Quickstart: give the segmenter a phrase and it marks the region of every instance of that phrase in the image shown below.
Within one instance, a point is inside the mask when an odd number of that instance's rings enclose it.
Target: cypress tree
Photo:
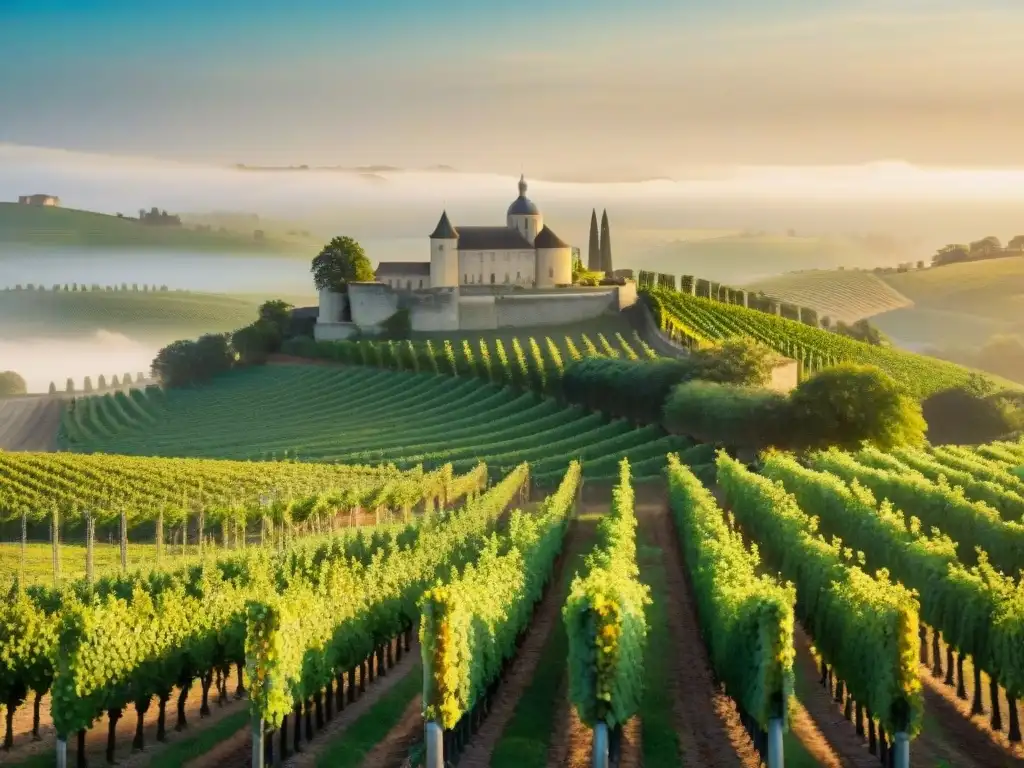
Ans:
[[[602,216],[600,240],[600,254],[601,264],[600,269],[605,272],[606,276],[611,276],[613,269],[612,255],[610,237],[610,231],[607,213],[605,209]]]
[[[588,254],[588,271],[600,271],[602,267],[602,255],[599,237],[596,213],[596,209],[592,209],[592,215],[590,227]]]

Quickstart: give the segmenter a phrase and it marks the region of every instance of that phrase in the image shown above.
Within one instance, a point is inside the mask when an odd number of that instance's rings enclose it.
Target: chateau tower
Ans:
[[[525,178],[522,174],[518,184],[519,196],[511,204],[507,212],[507,227],[518,230],[529,243],[533,245],[538,234],[544,228],[543,217],[538,207],[526,197],[527,187]]]
[[[459,280],[458,232],[451,224],[446,212],[444,211],[434,231],[430,236],[431,248],[430,273],[430,286],[434,288],[439,287],[458,287]]]

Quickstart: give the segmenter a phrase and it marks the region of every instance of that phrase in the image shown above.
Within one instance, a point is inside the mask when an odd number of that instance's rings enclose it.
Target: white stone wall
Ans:
[[[335,323],[340,321],[347,301],[345,294],[333,292],[328,289],[321,289],[319,292],[319,300],[318,323]]]
[[[537,288],[549,288],[558,285],[567,285],[572,283],[572,250],[570,246],[565,248],[543,248],[537,249]]]
[[[499,328],[510,327],[525,327],[568,324],[594,318],[610,311],[617,311],[617,300],[615,291],[580,294],[564,293],[545,295],[509,295],[496,297],[497,324]]]
[[[459,254],[457,246],[457,239],[430,239],[431,261],[429,287],[454,287],[459,285]]]
[[[349,285],[348,289],[352,315],[352,320],[359,328],[372,331],[393,315],[399,308],[398,294],[388,286],[377,283],[354,283]]]
[[[410,327],[415,331],[459,331],[460,299],[458,287],[442,287],[415,293],[409,306]]]
[[[459,251],[459,283],[469,285],[512,285],[533,286],[536,279],[536,250],[526,250],[506,249],[490,251]]]
[[[409,274],[394,274],[378,278],[378,282],[388,286],[395,290],[417,290],[431,288],[431,281],[429,276],[421,274]]]

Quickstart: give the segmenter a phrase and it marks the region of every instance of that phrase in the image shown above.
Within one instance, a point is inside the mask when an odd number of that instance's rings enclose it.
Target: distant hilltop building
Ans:
[[[412,290],[443,287],[500,285],[539,288],[552,288],[571,285],[573,249],[544,224],[543,217],[537,205],[526,197],[527,183],[522,176],[518,184],[519,195],[508,207],[505,226],[454,226],[444,211],[430,238],[430,262],[382,262],[375,271],[377,280],[395,289]]]
[[[59,207],[60,203],[59,197],[50,195],[40,194],[33,194],[35,195],[19,196],[18,203],[24,205],[54,207]]]

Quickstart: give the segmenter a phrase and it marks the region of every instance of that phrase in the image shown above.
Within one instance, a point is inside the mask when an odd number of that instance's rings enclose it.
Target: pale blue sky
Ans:
[[[550,175],[672,174],[687,166],[744,163],[843,163],[890,159],[932,164],[1024,164],[1024,4],[1018,0],[643,0],[521,0],[514,2],[379,0],[181,0],[166,4],[122,0],[0,0],[0,142],[217,162],[429,165],[442,162],[466,169],[513,172],[522,167]]]

